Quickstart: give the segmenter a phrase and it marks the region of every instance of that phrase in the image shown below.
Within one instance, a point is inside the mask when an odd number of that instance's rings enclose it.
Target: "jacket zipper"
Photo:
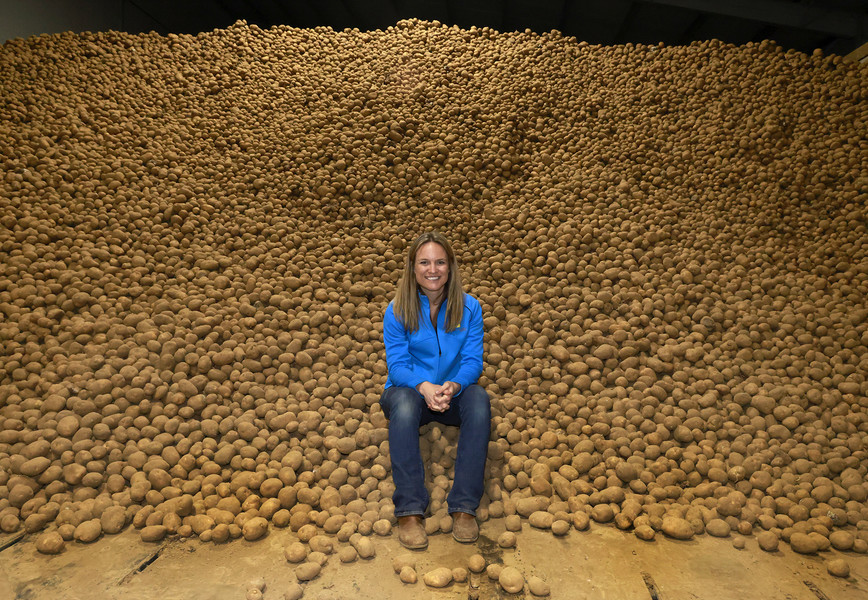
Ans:
[[[434,329],[435,333],[435,337],[437,341],[438,347],[438,356],[442,356],[442,349],[439,342],[438,324],[439,320],[439,307],[438,312],[432,325]],[[430,312],[430,304],[429,306],[429,314]]]
[[[438,347],[438,355],[442,357],[442,350],[441,346],[439,342],[439,336],[438,327],[437,323],[434,323],[435,337],[437,341]],[[437,320],[439,323],[439,308],[438,310]]]

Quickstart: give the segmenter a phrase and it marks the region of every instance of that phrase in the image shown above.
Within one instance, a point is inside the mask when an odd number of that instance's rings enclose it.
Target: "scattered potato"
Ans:
[[[414,584],[417,582],[418,578],[415,568],[409,565],[404,565],[401,569],[399,573],[399,577],[402,582],[408,584]]]
[[[476,573],[481,573],[486,567],[486,562],[484,558],[481,554],[474,554],[469,557],[468,562],[468,568],[471,572]]]
[[[759,547],[766,552],[774,552],[778,550],[779,542],[779,537],[770,531],[763,531],[756,536]]]
[[[446,567],[440,567],[427,572],[423,576],[423,581],[427,586],[437,588],[444,588],[452,582],[452,570]]]
[[[410,554],[405,553],[397,556],[392,559],[392,566],[395,573],[399,575],[403,568],[408,566],[415,570],[416,566],[416,561],[414,556]]]
[[[550,585],[538,576],[529,576],[527,582],[528,588],[534,596],[548,596],[550,593]]]
[[[322,566],[319,562],[304,562],[296,567],[294,572],[299,582],[304,582],[309,581],[317,577],[320,573]]]
[[[370,538],[362,535],[355,535],[349,539],[351,544],[357,551],[359,556],[364,559],[370,559],[376,556],[376,550],[374,545]]]
[[[850,568],[845,559],[831,559],[827,563],[827,569],[830,574],[836,577],[847,578],[850,574]]]
[[[284,556],[287,561],[293,563],[300,563],[306,560],[310,549],[303,543],[297,541],[291,543],[284,548]]]
[[[524,587],[525,582],[524,577],[519,570],[514,567],[508,566],[499,571],[498,582],[503,589],[509,593],[519,593]]]
[[[304,591],[300,584],[295,582],[288,584],[288,585],[283,595],[283,600],[301,600]]]

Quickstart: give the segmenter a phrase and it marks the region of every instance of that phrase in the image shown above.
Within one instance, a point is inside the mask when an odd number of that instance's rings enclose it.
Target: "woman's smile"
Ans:
[[[448,281],[449,267],[447,253],[441,245],[434,242],[430,242],[423,245],[418,249],[414,269],[417,283],[430,300],[434,296],[439,296],[444,287]]]

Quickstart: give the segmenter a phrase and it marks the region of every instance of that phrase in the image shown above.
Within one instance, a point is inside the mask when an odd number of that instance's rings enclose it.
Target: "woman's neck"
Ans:
[[[436,293],[430,293],[426,290],[422,290],[422,293],[425,295],[429,302],[429,305],[434,306],[441,304],[443,299],[445,296],[445,290],[442,290]]]

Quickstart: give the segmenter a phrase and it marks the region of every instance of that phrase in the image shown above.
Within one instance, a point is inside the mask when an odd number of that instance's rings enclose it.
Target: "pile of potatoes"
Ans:
[[[770,551],[783,539],[797,551],[868,550],[868,301],[868,179],[864,170],[868,69],[836,57],[785,51],[770,42],[737,46],[711,41],[682,46],[593,46],[559,34],[507,33],[411,20],[382,31],[233,27],[192,36],[108,33],[46,35],[4,43],[0,55],[0,531],[37,533],[39,551],[50,553],[134,526],[145,540],[195,536],[205,541],[256,540],[275,527],[348,541],[390,534],[394,518],[386,420],[378,402],[386,376],[381,317],[396,288],[408,240],[434,228],[454,242],[466,284],[485,309],[484,385],[492,396],[494,414],[482,518],[505,518],[511,532],[525,523],[562,535],[597,521],[635,532],[638,537],[748,536]],[[455,458],[457,430],[429,424],[422,439],[432,497],[430,533],[451,528],[445,504]]]

